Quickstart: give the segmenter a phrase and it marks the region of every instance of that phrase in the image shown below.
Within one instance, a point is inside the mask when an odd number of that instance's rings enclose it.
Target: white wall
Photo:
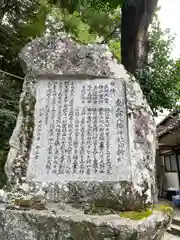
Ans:
[[[166,173],[168,172],[165,173],[166,179],[165,190],[169,189],[167,188],[172,188],[179,189],[179,183],[178,174],[176,173]]]
[[[165,172],[165,176],[166,178],[164,186],[165,190],[168,190],[166,189],[171,188],[180,189],[179,183],[178,172]],[[164,166],[164,156],[162,156],[162,161]]]

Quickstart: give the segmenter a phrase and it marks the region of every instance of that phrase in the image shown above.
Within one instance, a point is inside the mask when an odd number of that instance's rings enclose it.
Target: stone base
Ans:
[[[39,211],[35,210],[9,209],[7,206],[0,204],[0,240],[131,240],[161,240],[172,219],[166,213],[159,211],[154,211],[152,215],[146,219],[140,221],[130,220],[125,218],[121,218],[118,214],[110,215],[91,215],[85,214],[80,210],[75,209],[67,205],[63,207],[57,204],[49,204],[48,210]]]
[[[63,203],[67,204],[72,203],[76,204],[76,207],[80,207],[90,205],[103,206],[107,208],[111,208],[118,211],[127,211],[141,209],[156,202],[152,199],[146,193],[149,191],[142,192],[135,188],[132,182],[122,181],[118,182],[112,181],[113,182],[103,181],[88,181],[63,182],[60,184],[53,182],[43,182],[33,181],[29,182],[27,181],[22,184],[17,184],[9,191],[6,190],[7,199],[4,200],[4,202],[12,202],[12,198],[24,198],[24,196],[30,195],[34,196],[36,195],[44,197],[47,201],[59,203]]]

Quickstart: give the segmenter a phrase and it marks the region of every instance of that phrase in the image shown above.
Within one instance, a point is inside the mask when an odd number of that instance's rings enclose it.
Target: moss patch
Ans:
[[[30,209],[33,203],[31,199],[27,200],[23,199],[15,199],[14,204],[21,207],[30,207]]]
[[[150,216],[153,212],[154,211],[161,211],[168,215],[170,217],[172,217],[173,213],[173,210],[171,206],[162,204],[154,204],[156,205],[152,205],[151,208],[137,211],[132,211],[122,212],[120,215],[120,217],[127,218],[133,220],[138,220],[145,219]]]
[[[127,218],[133,220],[139,220],[149,217],[152,213],[153,211],[150,209],[146,209],[148,210],[133,211],[124,212],[120,214],[120,217]]]
[[[168,215],[170,217],[172,217],[173,213],[173,209],[170,205],[160,204],[156,204],[152,206],[152,209],[155,211],[161,211]]]
[[[25,199],[21,198],[19,199],[15,199],[14,204],[15,205],[20,207],[23,208],[29,209],[44,210],[46,209],[45,204],[43,201],[40,201],[42,200],[37,198],[39,197],[33,197],[30,199]]]
[[[144,219],[150,216],[153,212],[154,211],[161,211],[168,215],[170,217],[172,217],[173,213],[173,208],[171,206],[163,204],[156,204],[154,205],[153,205],[147,209],[136,211],[132,211],[122,212],[120,215],[120,217],[127,218],[133,220],[139,220]]]

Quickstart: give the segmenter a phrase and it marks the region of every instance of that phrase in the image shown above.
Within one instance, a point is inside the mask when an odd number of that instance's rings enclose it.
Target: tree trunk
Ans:
[[[3,16],[3,11],[2,10],[4,6],[4,0],[0,0],[0,24]]]
[[[122,7],[122,13],[121,36],[121,49],[122,63],[129,72],[133,74],[139,69],[142,69],[147,59],[148,51],[148,27],[152,20],[153,15],[157,5],[158,0],[123,0],[125,1]]]

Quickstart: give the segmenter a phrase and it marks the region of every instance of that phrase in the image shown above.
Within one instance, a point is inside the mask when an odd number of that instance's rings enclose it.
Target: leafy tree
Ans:
[[[177,102],[180,98],[180,80],[179,76],[180,70],[180,59],[176,60],[172,59],[171,54],[174,37],[170,33],[169,29],[163,30],[161,28],[157,16],[154,19],[151,29],[149,33],[149,50],[148,57],[147,61],[145,65],[141,70],[137,71],[137,78],[139,81],[143,91],[151,107],[155,114],[163,109],[163,108],[168,109],[173,109],[176,105]]]
[[[71,36],[73,38],[77,41],[84,44],[93,43],[99,43],[104,40],[109,46],[111,50],[120,62],[120,47],[119,38],[120,30],[116,27],[120,25],[121,19],[120,10],[118,7],[114,9],[107,13],[107,7],[101,8],[101,10],[96,8],[90,4],[90,1],[87,8],[86,4],[80,6],[77,4],[73,7],[74,11],[72,13],[72,6],[67,4],[59,7],[59,5],[51,4],[49,8],[48,15],[50,20],[48,25],[49,33],[53,34],[59,31],[64,31],[68,32]],[[54,24],[57,26],[54,28]]]
[[[19,97],[22,85],[22,79],[2,73],[2,70],[18,76],[23,77],[23,73],[18,59],[18,54],[22,48],[31,38],[31,36],[23,35],[23,30],[22,26],[27,24],[34,16],[34,19],[39,12],[39,6],[37,1],[33,1],[27,0],[23,1],[17,0],[4,0],[3,5],[0,5],[0,107],[1,105],[0,112],[0,187],[3,185],[6,179],[4,172],[4,163],[6,159],[9,148],[8,142],[14,128],[18,111],[18,107]]]
[[[1,105],[0,112],[0,128],[1,126],[0,133],[0,189],[6,180],[6,177],[4,173],[4,164],[6,160],[9,148],[9,144],[8,142],[10,137],[12,133],[12,131],[15,125],[16,118],[18,110],[18,106],[20,90],[21,88],[17,84],[16,80],[12,78],[0,73],[0,107]]]

